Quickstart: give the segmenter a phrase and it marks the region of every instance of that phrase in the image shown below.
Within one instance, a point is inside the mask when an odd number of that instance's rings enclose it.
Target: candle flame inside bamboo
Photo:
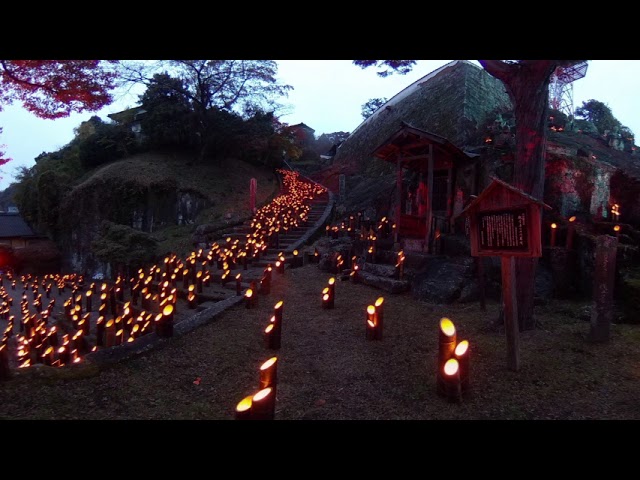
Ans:
[[[440,324],[441,331],[447,336],[452,337],[455,333],[455,327],[452,321],[448,318],[445,317],[441,319]]]

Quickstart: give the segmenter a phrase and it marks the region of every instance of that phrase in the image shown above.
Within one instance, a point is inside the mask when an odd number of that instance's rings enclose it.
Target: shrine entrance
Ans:
[[[405,250],[434,253],[434,247],[442,234],[450,233],[453,228],[453,208],[456,177],[460,168],[473,164],[474,160],[457,147],[443,137],[413,127],[403,122],[399,130],[373,151],[373,156],[392,163],[396,166],[396,186],[395,211],[390,214],[397,226],[394,233],[394,242]]]

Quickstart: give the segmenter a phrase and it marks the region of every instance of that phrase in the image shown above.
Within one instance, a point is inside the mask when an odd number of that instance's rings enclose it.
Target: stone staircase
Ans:
[[[251,282],[259,283],[267,266],[274,268],[280,253],[285,257],[285,268],[290,268],[294,263],[294,251],[298,250],[297,254],[299,265],[304,261],[303,247],[313,236],[323,228],[329,217],[334,203],[333,193],[326,192],[316,197],[311,203],[307,221],[302,226],[296,227],[280,233],[270,244],[267,249],[260,254],[259,259],[255,259],[249,262],[246,269],[240,266],[231,272],[233,276],[241,272],[241,287],[243,291],[250,287]],[[246,235],[251,233],[250,225],[247,221],[245,224],[235,227],[221,235],[220,242],[230,237],[232,242],[237,239],[242,243],[246,240]],[[236,290],[236,284],[233,278],[223,286],[231,290]],[[220,274],[213,280],[220,281]]]

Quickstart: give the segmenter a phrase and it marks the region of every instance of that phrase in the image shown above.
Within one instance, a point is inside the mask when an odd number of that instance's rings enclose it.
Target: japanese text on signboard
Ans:
[[[478,214],[479,242],[479,249],[486,250],[525,251],[528,249],[527,214],[526,208],[514,209],[490,212],[483,212]]]

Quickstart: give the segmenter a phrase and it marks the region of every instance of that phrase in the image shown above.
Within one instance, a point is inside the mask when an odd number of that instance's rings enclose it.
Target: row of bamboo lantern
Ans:
[[[565,248],[569,250],[573,249],[573,244],[575,232],[575,228],[576,216],[572,216],[568,218],[566,235]],[[555,221],[550,224],[550,228],[549,247],[556,247],[558,225]],[[618,238],[619,237],[623,227],[619,224],[615,224],[611,230],[611,234]],[[619,208],[616,203],[612,208],[612,216],[616,222],[619,218]]]
[[[277,362],[278,358],[275,355],[261,365],[258,391],[251,395],[244,397],[237,405],[235,411],[235,418],[238,420],[273,420],[275,416],[275,410],[277,383]],[[273,315],[270,318],[267,326],[264,330],[264,337],[265,347],[269,350],[278,350],[281,346],[281,340],[283,309],[284,302],[281,300],[274,305]]]
[[[247,235],[244,246],[227,236],[225,245],[214,242],[207,253],[202,249],[192,253],[183,261],[174,254],[164,257],[164,267],[155,264],[147,271],[140,269],[137,278],[127,280],[119,275],[112,289],[105,291],[104,284],[100,294],[101,303],[96,324],[96,346],[111,346],[133,341],[138,336],[151,331],[152,324],[159,336],[172,336],[178,282],[183,282],[189,308],[195,308],[198,293],[211,281],[211,273],[206,266],[215,266],[221,271],[220,280],[222,284],[231,279],[230,270],[241,265],[246,269],[248,258],[258,259],[279,232],[298,227],[306,221],[310,207],[305,203],[327,190],[322,187],[299,179],[298,174],[282,170],[285,194],[279,196],[270,204],[257,211],[252,221],[253,233]],[[61,343],[84,345],[89,332],[93,295],[98,293],[94,284],[82,295],[81,288],[84,283],[83,275],[46,275],[41,283],[48,299],[53,285],[57,285],[59,295],[63,294],[67,285],[72,285],[72,295],[63,305],[65,316],[76,331]],[[43,301],[34,277],[27,275],[22,277],[24,291],[31,282],[34,299],[34,308],[45,318],[53,316],[52,304],[42,312]],[[130,301],[127,308],[132,309],[140,299],[142,309],[136,321],[118,314],[116,305],[124,303],[124,292],[128,282],[130,290]],[[270,266],[261,283],[262,294],[270,291],[271,270]],[[72,361],[77,363],[86,347],[73,350]],[[23,342],[22,357],[30,357],[24,353],[33,340],[25,337]],[[279,254],[278,272],[283,274],[284,254]],[[240,274],[236,278],[236,294],[240,294]],[[16,289],[16,279],[9,274],[12,290]],[[61,365],[67,363],[64,354],[57,364]],[[23,361],[20,366],[29,366],[31,362]],[[85,313],[82,307],[83,297],[86,302]],[[298,262],[292,261],[292,266],[299,266]],[[108,309],[113,318],[107,318]],[[152,288],[160,291],[153,295]],[[151,309],[159,312],[154,316]],[[0,281],[4,281],[5,276],[0,276]]]

